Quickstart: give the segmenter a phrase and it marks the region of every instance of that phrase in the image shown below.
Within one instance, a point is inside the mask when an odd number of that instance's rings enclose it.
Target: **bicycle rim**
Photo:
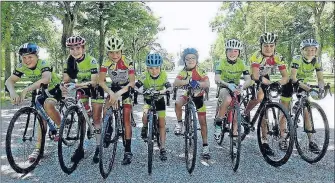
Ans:
[[[313,131],[310,129],[308,129],[308,123],[304,121],[303,115],[305,115],[301,107],[295,116],[294,120],[296,127],[296,134],[295,138],[296,146],[298,152],[302,159],[309,163],[315,163],[319,161],[323,158],[326,153],[329,143],[329,126],[328,121],[326,115],[321,107],[317,104],[313,102],[309,102],[309,106],[307,111],[313,115],[309,115],[309,120],[312,116],[313,124],[312,129],[316,130],[311,133],[307,133],[307,131]],[[321,151],[317,153],[313,153],[309,148],[309,135],[313,142],[317,145],[320,150]]]
[[[278,167],[286,163],[292,154],[294,142],[294,132],[293,123],[290,116],[288,115],[287,111],[281,103],[268,103],[261,112],[257,128],[257,137],[260,150],[266,162],[275,167]],[[281,150],[280,147],[279,142],[281,139],[281,135],[278,118],[276,116],[279,109],[281,115],[285,118],[286,124],[285,128],[286,128],[285,132],[283,135],[282,139],[284,138],[287,143],[287,150]],[[263,117],[267,117],[267,121],[264,125],[264,129],[268,129],[263,133],[265,134],[263,138],[266,139],[268,144],[273,151],[273,155],[267,154],[265,150],[262,146],[262,130],[261,126]]]
[[[44,148],[45,142],[45,133],[44,127],[42,123],[42,118],[34,108],[28,107],[24,107],[17,111],[14,115],[10,122],[7,130],[6,139],[6,153],[8,161],[11,167],[18,173],[27,173],[35,169],[40,160],[43,155]],[[29,162],[27,157],[24,156],[30,154],[37,147],[38,139],[40,139],[41,144],[38,148],[40,152],[34,162]],[[21,154],[20,151],[23,151],[23,158],[19,158],[14,154],[18,153]],[[19,146],[15,143],[24,142],[23,146]],[[21,119],[21,116],[24,116],[27,115],[27,119]],[[17,126],[21,125],[21,127]],[[18,135],[16,134],[21,133]],[[38,134],[41,133],[41,135]]]
[[[71,158],[74,154],[76,150],[83,147],[83,142],[85,134],[84,129],[82,126],[83,122],[85,124],[83,115],[79,111],[79,110],[78,106],[70,106],[65,113],[62,120],[61,125],[59,132],[58,151],[58,157],[61,168],[65,173],[70,174],[76,169],[79,162],[75,161],[73,162],[72,163]]]
[[[101,136],[99,150],[99,166],[100,172],[103,178],[106,179],[112,170],[115,159],[117,147],[118,139],[118,126],[116,122],[117,119],[113,118],[112,112],[110,111],[111,112],[107,112],[104,118],[103,122],[103,126],[101,130]]]

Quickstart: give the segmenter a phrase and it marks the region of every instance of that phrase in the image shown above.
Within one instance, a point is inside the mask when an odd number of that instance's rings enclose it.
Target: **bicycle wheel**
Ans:
[[[148,139],[147,143],[148,149],[148,173],[150,174],[152,173],[152,169],[153,153],[153,146],[154,142],[153,135],[153,126],[154,120],[153,113],[154,112],[150,111],[148,113]]]
[[[304,111],[300,108],[297,113],[294,119],[294,122],[296,126],[296,134],[295,138],[296,146],[298,152],[302,159],[309,163],[315,163],[321,160],[324,156],[327,150],[329,142],[329,126],[328,121],[326,115],[321,107],[316,103],[312,102],[308,102],[305,106],[306,107]],[[314,142],[318,147],[319,151],[312,151],[309,146],[310,141]],[[310,123],[304,120],[304,115],[308,115]],[[310,128],[307,127],[311,124]]]
[[[236,120],[236,122],[237,124],[235,128],[233,121],[229,121],[230,129],[229,133],[230,137],[230,155],[232,163],[232,167],[234,171],[238,171],[237,170],[239,166],[240,159],[241,145],[241,120],[240,107],[237,105],[235,105],[234,110],[234,119],[236,115],[237,122]],[[235,135],[234,136],[234,132],[236,129],[237,134]]]
[[[260,150],[266,162],[275,167],[281,166],[286,163],[292,154],[294,141],[294,136],[295,132],[293,126],[294,126],[290,116],[288,115],[287,111],[282,104],[278,103],[267,103],[260,113],[257,129],[257,137]],[[280,122],[276,116],[279,110],[281,115],[283,116],[286,123],[284,126],[285,132],[281,134],[280,126]],[[264,147],[263,143],[267,143],[270,149],[272,149],[272,153],[267,152]],[[287,147],[286,149],[281,149],[279,144],[284,142],[282,141],[286,141]],[[262,129],[262,120],[264,117],[264,123]]]
[[[198,119],[197,114],[194,103],[186,106],[187,108],[185,116],[185,130],[184,134],[185,142],[185,151],[186,167],[190,175],[193,171],[195,167],[196,158],[197,152],[197,127]]]
[[[83,142],[85,135],[85,131],[83,125],[85,124],[85,120],[83,115],[80,111],[79,106],[73,105],[68,108],[64,115],[62,120],[61,125],[59,132],[58,151],[58,157],[61,168],[65,173],[70,174],[76,169],[79,162],[70,160],[72,157],[76,151],[76,149],[83,148]]]
[[[40,160],[43,155],[44,148],[45,142],[45,137],[46,131],[41,117],[38,113],[36,109],[29,107],[24,107],[17,111],[14,115],[10,122],[7,130],[6,139],[6,153],[8,161],[11,167],[18,173],[27,173],[31,171],[36,167]],[[34,151],[34,149],[39,149],[39,154],[33,163],[29,161],[28,155]],[[17,144],[19,143],[25,143],[23,144]]]
[[[100,172],[103,178],[106,179],[110,173],[113,167],[114,162],[116,154],[118,139],[118,134],[119,128],[115,117],[114,119],[112,109],[109,109],[106,114],[104,118],[102,130],[101,134],[99,155],[99,166]]]

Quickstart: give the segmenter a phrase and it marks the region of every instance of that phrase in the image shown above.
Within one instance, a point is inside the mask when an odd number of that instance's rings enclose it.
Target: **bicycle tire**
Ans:
[[[325,155],[326,154],[329,143],[329,126],[328,121],[326,115],[324,111],[317,103],[313,102],[309,102],[310,107],[314,107],[320,113],[324,124],[325,130],[325,139],[324,139],[322,148],[318,156],[310,158],[304,152],[302,147],[299,142],[297,133],[296,131],[295,139],[296,147],[298,152],[302,159],[311,164],[315,163],[321,160]],[[297,114],[294,119],[294,123],[296,127],[296,129],[298,128],[297,123],[297,122],[299,119],[299,117],[302,113],[302,108],[300,108],[297,113]],[[311,110],[308,111],[311,112]]]
[[[283,165],[287,162],[291,155],[293,150],[294,141],[295,133],[294,126],[290,116],[289,116],[287,111],[283,105],[279,103],[271,102],[267,104],[266,104],[264,108],[262,110],[260,114],[257,129],[257,138],[259,147],[265,161],[269,164],[275,167],[278,167]],[[271,109],[275,115],[276,114],[273,110],[276,108],[281,111],[286,119],[288,130],[287,137],[286,135],[286,140],[288,140],[288,146],[286,152],[285,150],[285,155],[278,160],[274,160],[273,161],[272,156],[266,154],[265,150],[262,148],[261,133],[261,128],[262,120],[268,109]],[[278,135],[278,134],[274,132],[273,134]],[[275,120],[276,116],[274,116]],[[279,151],[277,152],[281,152],[283,151]],[[270,133],[269,130],[268,133]]]
[[[150,174],[152,173],[152,169],[153,153],[153,146],[154,142],[153,135],[153,124],[154,120],[152,111],[149,111],[148,114],[148,139],[147,143],[148,149],[147,148],[148,152],[148,173]]]
[[[108,177],[113,167],[115,159],[117,147],[118,139],[118,135],[119,130],[116,117],[113,120],[113,116],[115,117],[112,112],[107,112],[105,117],[104,118],[103,123],[103,127],[101,131],[101,136],[99,150],[99,169],[102,176],[105,180]],[[109,159],[107,168],[105,169],[103,164],[104,160],[103,158],[106,151],[103,149],[108,149],[110,146],[112,149],[112,154]],[[109,139],[107,139],[111,142],[106,142],[106,134],[111,132],[110,136],[111,135]],[[111,137],[115,136],[114,137],[114,138]]]
[[[230,156],[231,158],[233,171],[235,171],[236,172],[239,166],[240,161],[241,145],[241,118],[240,109],[239,105],[235,105],[234,110],[234,114],[233,116],[237,115],[237,134],[238,132],[237,138],[234,143],[233,137],[234,137],[233,135],[234,127],[233,122],[229,122],[230,124]],[[236,155],[234,155],[234,144],[235,142],[236,150]]]
[[[194,170],[196,161],[197,149],[197,125],[198,121],[196,109],[194,104],[192,101],[192,104],[188,105],[187,104],[188,109],[186,114],[185,115],[185,131],[184,135],[185,141],[185,151],[186,167],[190,175]],[[187,161],[189,160],[189,147],[193,147],[192,159],[191,162]]]
[[[6,153],[8,161],[11,167],[18,173],[28,173],[35,169],[36,167],[43,155],[45,143],[45,138],[46,130],[44,130],[44,126],[42,120],[42,118],[38,113],[36,109],[29,107],[26,107],[19,109],[14,115],[10,122],[7,130],[6,139]],[[37,118],[40,128],[42,129],[41,144],[40,149],[39,147],[40,152],[36,159],[30,166],[26,167],[22,167],[14,160],[13,153],[13,149],[11,148],[12,140],[12,135],[15,123],[21,114],[28,114],[30,120],[30,114],[34,114],[35,118],[34,120],[36,120]],[[29,124],[26,124],[26,130]]]
[[[68,108],[63,117],[59,133],[58,150],[58,157],[61,168],[65,173],[69,175],[74,171],[75,171],[79,162],[75,161],[72,165],[66,165],[66,163],[63,158],[68,156],[64,155],[63,154],[63,144],[68,147],[67,141],[69,137],[64,137],[63,134],[69,122],[67,122],[67,116],[73,114],[71,113],[76,113],[78,117],[78,121],[76,133],[77,131],[77,133],[74,140],[77,142],[79,137],[79,143],[76,149],[81,148],[83,148],[83,143],[85,135],[85,133],[84,129],[82,125],[85,124],[85,119],[78,106],[74,105]],[[70,122],[70,127],[71,129],[73,123],[74,123],[73,119],[73,115]]]

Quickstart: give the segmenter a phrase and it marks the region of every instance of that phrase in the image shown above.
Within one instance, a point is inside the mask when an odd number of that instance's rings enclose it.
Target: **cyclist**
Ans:
[[[147,55],[146,60],[147,72],[140,78],[138,80],[135,84],[137,88],[141,88],[143,85],[143,90],[150,90],[159,91],[160,94],[164,94],[168,91],[171,91],[172,87],[167,77],[167,73],[163,70],[161,68],[163,61],[162,57],[158,53],[152,54]],[[165,147],[166,134],[165,127],[165,119],[166,113],[165,115],[166,106],[164,96],[160,96],[158,100],[155,102],[156,108],[158,115],[159,124],[160,140],[161,138],[160,147],[160,159],[163,161],[167,160],[166,152]],[[144,140],[147,138],[148,124],[147,118],[147,114],[151,104],[150,98],[145,98],[145,104],[143,108],[143,118],[142,116],[143,126],[141,132],[141,136]]]
[[[274,82],[273,85],[279,88],[288,83],[288,75],[284,61],[282,56],[278,53],[275,50],[278,37],[276,34],[267,32],[260,36],[260,42],[261,50],[257,51],[252,55],[250,59],[251,67],[251,75],[252,79],[256,82],[258,86],[261,84],[268,85],[272,83],[269,76],[271,69],[278,67],[282,77],[280,81]],[[259,103],[263,100],[264,96],[265,86],[261,85],[261,87],[257,87],[258,88],[257,95],[256,99],[251,99],[246,107],[244,116],[246,121],[249,122],[250,118],[250,111]],[[268,155],[274,155],[273,151],[268,144],[266,136],[267,131],[264,120],[262,122],[262,147]],[[284,137],[285,137],[286,127],[286,121],[282,120],[281,119],[280,124],[281,138],[279,142],[281,147],[287,148],[287,144]],[[288,103],[288,102],[281,100],[284,105]]]
[[[61,117],[55,106],[57,102],[61,99],[61,91],[56,89],[55,85],[60,82],[60,78],[57,77],[56,73],[52,72],[52,69],[49,62],[39,59],[38,55],[39,51],[38,45],[31,43],[24,43],[19,49],[19,53],[22,63],[19,63],[15,69],[12,75],[6,80],[5,85],[9,92],[12,103],[17,104],[21,103],[25,98],[28,92],[39,89],[41,84],[48,84],[48,89],[50,94],[54,96],[54,98],[46,98],[43,96],[39,96],[38,100],[45,110],[47,114],[56,124],[59,129],[61,121]],[[23,75],[29,78],[33,83],[23,89],[20,96],[16,92],[14,88],[14,84],[20,80]],[[38,156],[40,152],[41,138],[41,129],[38,129],[38,142],[35,149],[32,154],[30,154],[28,158],[30,162],[34,162]],[[58,139],[57,135],[54,140],[57,141]],[[45,120],[44,122],[45,126],[47,125]]]
[[[250,76],[249,71],[244,64],[244,62],[239,57],[243,48],[242,44],[239,40],[235,39],[230,39],[225,42],[226,54],[226,59],[222,60],[220,64],[216,69],[215,74],[215,83],[224,85],[224,87],[220,89],[219,98],[218,100],[222,101],[218,114],[215,120],[215,129],[214,136],[215,140],[219,140],[222,134],[221,129],[223,118],[227,118],[225,116],[232,99],[227,88],[234,92],[237,91],[239,94],[241,89],[246,89],[251,84],[251,80]],[[240,77],[243,74],[245,82],[242,87],[239,87]],[[237,135],[237,126],[236,119],[234,119],[234,135]]]
[[[121,98],[122,96],[123,113],[125,128],[125,150],[122,165],[126,165],[131,163],[132,158],[131,145],[132,129],[130,121],[130,116],[132,108],[132,102],[129,96],[129,92],[128,90],[129,86],[134,88],[135,80],[135,71],[132,64],[128,63],[122,55],[122,51],[124,46],[123,40],[117,37],[111,37],[110,39],[106,39],[105,45],[107,51],[108,59],[104,61],[101,67],[99,75],[99,85],[108,93],[108,97],[106,100],[105,108],[104,110],[111,106],[117,107],[117,102],[120,96]],[[105,82],[107,72],[112,82],[110,89],[106,84],[106,80]]]
[[[86,53],[85,47],[86,41],[83,37],[79,36],[70,36],[66,41],[66,45],[70,50],[70,54],[64,67],[63,79],[64,85],[67,89],[73,88],[81,88],[83,89],[78,92],[82,92],[83,98],[81,99],[89,115],[91,115],[89,103],[89,97],[91,97],[91,100],[93,112],[93,121],[95,129],[96,141],[96,147],[95,152],[93,158],[93,163],[98,163],[99,159],[99,150],[101,127],[101,117],[104,93],[101,87],[97,87],[98,79],[98,64],[95,58]],[[71,161],[80,161],[84,156],[84,148],[78,148],[75,152],[71,158]],[[88,88],[82,88],[89,85],[92,85],[95,89],[94,93]],[[73,84],[74,79],[77,79],[77,83]],[[64,91],[64,88],[61,89]]]
[[[307,91],[311,91],[310,94],[313,98],[317,98],[324,93],[324,89],[323,70],[317,56],[317,53],[319,46],[318,42],[314,39],[306,39],[301,42],[300,46],[301,54],[294,57],[292,62],[290,79],[292,80],[294,85],[298,86],[299,84],[298,79],[303,79],[303,84],[311,81],[313,77],[313,73],[315,70],[319,86],[319,90],[318,94],[313,88],[307,87]],[[310,151],[317,154],[320,153],[320,149],[316,143],[312,141],[312,133],[307,133],[309,141],[309,147]],[[311,127],[309,115],[307,109],[304,109],[304,119],[307,130],[312,130]],[[301,92],[305,89],[300,88],[297,92]],[[287,99],[290,101],[292,98]],[[293,91],[292,89],[288,91]]]
[[[209,150],[207,138],[206,110],[206,106],[204,103],[204,93],[205,93],[204,89],[209,88],[210,84],[209,79],[206,72],[198,67],[198,61],[199,57],[198,52],[195,48],[187,48],[183,51],[182,58],[186,66],[180,71],[175,80],[173,86],[181,86],[190,85],[195,91],[193,99],[194,103],[195,103],[201,128],[202,139],[203,141],[202,157],[205,159],[210,159],[210,155]],[[176,135],[180,135],[182,132],[182,106],[186,104],[187,97],[185,93],[176,101],[175,106],[175,110],[178,122],[175,127],[174,132]]]

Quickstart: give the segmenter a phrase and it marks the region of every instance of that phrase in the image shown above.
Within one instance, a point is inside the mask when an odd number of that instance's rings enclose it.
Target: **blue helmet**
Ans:
[[[191,54],[192,54],[196,55],[197,59],[197,61],[199,57],[198,52],[195,48],[187,48],[183,51],[182,58],[184,62],[185,60],[186,55]]]
[[[163,61],[162,57],[157,53],[153,53],[155,54],[148,54],[146,58],[146,63],[147,67],[158,67],[162,65]]]
[[[39,48],[36,44],[32,43],[26,43],[22,45],[21,45],[19,49],[19,55],[22,56],[30,54],[38,54],[39,50]]]

